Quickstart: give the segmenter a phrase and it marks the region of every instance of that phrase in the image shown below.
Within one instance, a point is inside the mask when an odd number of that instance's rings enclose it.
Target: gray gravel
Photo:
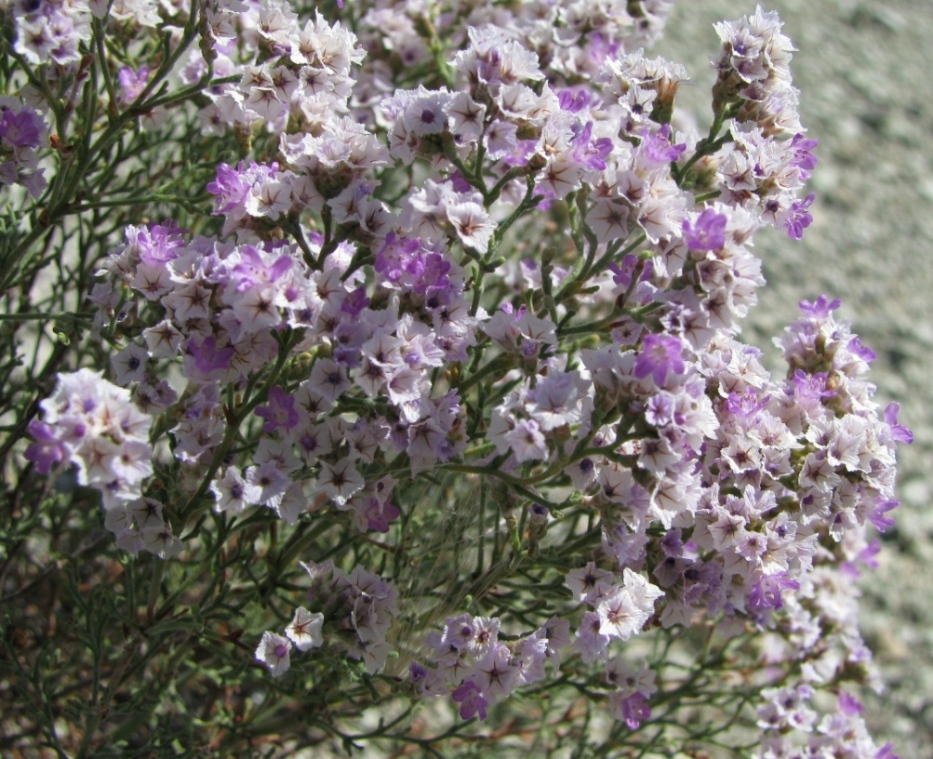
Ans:
[[[915,444],[901,448],[898,525],[885,536],[880,569],[864,579],[863,631],[879,662],[888,692],[866,700],[868,721],[877,739],[893,741],[902,759],[933,759],[933,466],[933,251],[933,4],[926,0],[771,0],[763,9],[778,10],[797,49],[792,65],[795,83],[801,91],[802,120],[812,138],[820,139],[819,164],[811,179],[819,197],[811,210],[816,220],[799,244],[775,233],[762,233],[756,240],[768,282],[743,334],[745,340],[764,349],[795,318],[797,301],[824,293],[843,299],[842,315],[879,355],[872,372],[880,403],[901,402],[901,421],[914,430]],[[707,62],[718,48],[712,22],[754,12],[754,1],[682,0],[672,13],[665,38],[653,52],[686,65],[695,83],[683,96],[706,126],[713,73]],[[770,350],[771,366],[777,366],[777,351]]]

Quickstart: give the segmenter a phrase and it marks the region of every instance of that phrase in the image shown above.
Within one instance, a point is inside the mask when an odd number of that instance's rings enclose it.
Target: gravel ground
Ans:
[[[863,630],[881,668],[888,692],[866,702],[868,721],[876,738],[893,741],[902,759],[933,759],[933,509],[929,508],[933,491],[933,413],[933,229],[933,13],[930,0],[771,0],[762,7],[779,12],[797,49],[791,68],[801,95],[802,119],[809,136],[820,140],[819,163],[811,179],[819,197],[811,210],[816,219],[800,243],[763,232],[756,241],[768,281],[743,337],[763,349],[795,318],[797,301],[824,293],[843,299],[842,315],[878,354],[873,373],[880,403],[901,402],[901,420],[915,431],[914,445],[901,448],[898,526],[885,535],[880,570],[863,579]],[[718,49],[712,22],[754,12],[753,0],[681,0],[670,18],[665,38],[653,52],[686,65],[695,83],[683,98],[707,124],[712,70],[706,63]],[[777,351],[771,350],[772,367],[777,365]]]

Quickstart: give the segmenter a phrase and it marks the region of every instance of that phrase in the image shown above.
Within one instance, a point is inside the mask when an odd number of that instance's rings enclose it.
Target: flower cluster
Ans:
[[[15,50],[33,64],[53,63],[59,66],[65,66],[79,62],[81,58],[81,46],[90,40],[91,11],[87,0],[72,0],[68,2],[16,0],[12,4],[13,16],[17,20]]]
[[[814,689],[805,686],[768,689],[762,694],[767,700],[759,710],[759,725],[765,732],[763,743],[755,752],[756,759],[778,759],[795,756],[808,757],[836,756],[869,757],[873,759],[896,759],[891,743],[878,747],[868,734],[860,715],[864,712],[864,708],[858,700],[844,691],[839,692],[836,710],[820,719],[818,713],[808,706],[808,702],[814,695]],[[798,739],[806,735],[805,749]]]
[[[329,562],[321,564],[301,562],[311,579],[307,602],[313,611],[301,606],[296,609],[293,620],[285,629],[285,637],[269,632],[265,632],[255,655],[276,678],[289,669],[292,644],[302,652],[323,646],[328,650],[338,651],[362,663],[366,671],[373,674],[382,668],[392,647],[385,639],[394,617],[398,616],[398,592],[389,582],[359,566],[348,574]]]
[[[128,391],[104,380],[101,373],[82,368],[77,372],[59,375],[55,393],[41,402],[44,421],[34,419],[29,426],[29,433],[35,440],[24,453],[42,474],[67,465],[76,466],[78,484],[93,488],[101,493],[105,515],[105,525],[115,536],[119,547],[134,554],[143,548],[166,559],[177,554],[182,544],[172,534],[163,517],[161,502],[141,496],[142,483],[153,473],[152,461],[153,451],[148,439],[153,417],[136,409]]]
[[[793,754],[785,733],[809,730],[811,751],[827,753],[850,733],[874,751],[851,699],[822,720],[807,703],[856,671],[870,681],[870,656],[858,633],[852,575],[874,562],[871,532],[892,525],[896,445],[912,440],[893,404],[881,412],[865,375],[874,354],[834,314],[840,303],[820,295],[778,341],[789,370],[777,378],[737,335],[764,282],[752,237],[769,224],[798,240],[812,220],[806,183],[817,160],[798,118],[789,69],[791,46],[776,15],[763,12],[716,26],[722,45],[709,135],[674,128],[675,97],[687,71],[640,49],[656,37],[669,2],[523,4],[512,10],[456,4],[457,13],[365,2],[350,29],[319,14],[304,22],[284,0],[212,6],[180,76],[187,87],[219,74],[225,80],[205,90],[198,118],[203,135],[236,139],[243,158],[218,165],[209,184],[216,234],[194,234],[171,221],[132,223],[103,263],[93,292],[94,334],[117,348],[109,368],[118,388],[88,370],[63,376],[25,455],[43,474],[65,461],[78,464],[80,484],[99,488],[118,546],[168,556],[199,548],[195,530],[185,547],[161,516],[167,491],[184,499],[180,523],[213,507],[216,523],[232,533],[260,523],[291,531],[287,560],[335,525],[344,536],[305,564],[312,586],[283,633],[265,632],[254,655],[276,678],[289,671],[293,649],[339,652],[375,675],[396,650],[409,666],[407,684],[416,697],[450,696],[462,719],[488,718],[488,708],[559,670],[573,669],[581,693],[598,693],[620,724],[633,731],[651,719],[653,702],[679,692],[657,660],[635,669],[623,655],[633,637],[701,626],[729,640],[753,630],[765,642],[762,658],[786,680],[761,696],[762,759]],[[469,481],[482,483],[476,568],[467,592],[454,592],[439,578],[426,613],[395,584],[429,540],[418,534]],[[5,103],[0,138],[26,163],[43,129],[31,110]],[[550,594],[528,615],[494,605],[498,582],[547,586]],[[151,67],[120,67],[121,107],[144,96]],[[150,446],[165,435],[176,481],[156,487]],[[420,644],[404,639],[395,621],[403,614],[430,631]],[[37,51],[28,16],[17,43],[23,56]],[[378,575],[358,563],[384,552]],[[465,607],[438,611],[439,596]],[[150,444],[150,412],[160,420]],[[495,491],[495,516],[483,511]]]
[[[46,124],[41,115],[18,99],[0,96],[0,184],[6,185],[19,184],[25,187],[33,197],[39,197],[47,183],[44,177],[44,170],[39,168],[37,149],[43,147],[46,141]]]
[[[737,204],[762,206],[764,218],[777,226],[782,226],[791,238],[798,239],[813,220],[807,210],[815,199],[813,193],[800,200],[797,196],[817,161],[812,153],[818,142],[803,136],[797,110],[798,92],[793,86],[789,66],[793,49],[791,42],[781,31],[782,25],[776,13],[762,11],[760,5],[754,14],[736,21],[717,24],[716,30],[723,44],[721,56],[715,63],[719,77],[714,88],[714,109],[728,110],[736,119],[731,131],[732,145],[724,153],[717,169],[718,187]],[[793,137],[788,140],[773,140],[775,136]]]
[[[433,697],[449,694],[458,707],[461,718],[469,719],[475,716],[485,720],[487,707],[511,695],[518,688],[545,679],[547,665],[559,666],[561,650],[569,644],[568,623],[564,620],[552,619],[529,635],[507,642],[499,640],[501,620],[461,614],[446,620],[442,632],[433,632],[427,636],[431,668],[417,662],[410,665],[409,677],[419,695]]]

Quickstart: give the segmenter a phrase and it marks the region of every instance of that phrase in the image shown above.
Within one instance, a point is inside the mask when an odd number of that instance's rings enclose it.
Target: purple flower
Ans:
[[[34,418],[28,425],[28,433],[36,441],[29,446],[25,453],[25,458],[36,465],[36,470],[42,474],[48,474],[51,468],[65,460],[66,448],[56,436],[52,427]]]
[[[799,399],[814,400],[824,398],[834,397],[837,393],[832,390],[827,390],[828,375],[824,372],[820,372],[810,375],[800,369],[796,369],[792,381],[795,392],[795,396]]]
[[[575,89],[562,90],[558,95],[558,99],[561,109],[569,112],[576,113],[584,109],[591,102],[591,95],[586,89]]]
[[[678,529],[672,529],[664,535],[660,542],[660,546],[666,557],[682,557],[684,546],[682,540],[681,531]]]
[[[411,276],[411,286],[413,291],[418,294],[427,297],[430,292],[446,290],[450,285],[448,275],[451,269],[451,263],[438,253],[430,253],[426,255],[420,253],[411,259],[405,271]]]
[[[898,507],[900,502],[896,499],[886,499],[880,501],[875,504],[869,514],[868,519],[880,532],[884,532],[895,524],[894,520],[890,517],[886,516],[887,512],[891,511]]]
[[[632,278],[639,263],[642,263],[639,276],[641,282],[650,280],[654,269],[653,261],[647,261],[641,262],[639,258],[630,254],[625,256],[620,264],[614,262],[610,263],[609,268],[613,273],[613,283],[623,288],[628,288],[631,284]]]
[[[244,245],[240,250],[241,261],[233,267],[236,283],[236,291],[241,292],[261,285],[275,283],[291,269],[293,261],[289,255],[283,255],[276,259],[271,265],[267,264],[259,250],[251,245]]]
[[[864,712],[864,706],[853,696],[840,690],[838,697],[838,705],[842,713],[848,716],[853,716]]]
[[[813,318],[823,319],[828,317],[831,311],[838,309],[841,305],[841,301],[835,297],[831,302],[826,294],[822,294],[813,302],[806,300],[799,301],[799,308],[805,314]]]
[[[179,228],[176,222],[169,220],[161,224],[149,223],[140,227],[127,227],[126,234],[127,242],[136,246],[141,262],[155,266],[161,265],[176,259],[179,254],[174,250],[185,246],[185,242],[182,234],[188,231]]]
[[[15,148],[36,148],[40,145],[43,128],[43,123],[40,116],[31,110],[25,108],[18,113],[14,113],[11,109],[5,109],[0,123],[0,137],[7,143]]]
[[[418,240],[397,236],[394,231],[386,235],[384,245],[377,251],[373,264],[374,270],[388,282],[397,283],[401,280],[408,269],[410,262],[421,252],[421,244]]]
[[[416,684],[419,684],[425,681],[428,675],[428,670],[422,665],[414,661],[409,668],[409,677],[411,681]]]
[[[658,388],[663,385],[669,372],[677,374],[683,374],[685,370],[685,365],[681,356],[682,346],[680,339],[670,336],[649,334],[644,337],[642,352],[638,355],[634,367],[635,378],[642,379],[650,374]]]
[[[700,214],[694,226],[685,220],[682,226],[685,242],[691,250],[702,252],[717,250],[721,249],[725,243],[725,231],[728,219],[725,214],[716,213],[712,208],[707,208]]]
[[[812,216],[807,210],[812,204],[815,198],[815,193],[810,193],[803,201],[798,200],[791,204],[784,225],[788,235],[792,239],[798,240],[802,238],[803,234],[803,230],[810,226],[813,220]]]
[[[621,701],[620,705],[621,709],[621,715],[627,726],[632,730],[638,729],[643,721],[648,720],[651,716],[651,710],[645,697],[640,693],[636,692]]]
[[[454,190],[459,193],[468,193],[474,190],[473,188],[458,169],[450,175],[449,179]],[[395,233],[389,233],[394,236]]]
[[[884,420],[890,427],[892,437],[895,441],[910,444],[914,441],[912,431],[905,426],[898,423],[898,416],[900,407],[900,403],[892,402],[884,409]]]
[[[790,148],[794,150],[794,155],[790,162],[791,165],[800,169],[800,177],[804,182],[810,177],[809,170],[813,169],[817,163],[817,158],[811,153],[818,145],[818,140],[812,139],[806,139],[802,134],[798,133],[791,139]]]
[[[400,513],[399,509],[388,499],[382,502],[376,497],[370,497],[367,502],[367,507],[364,513],[367,523],[367,529],[379,532],[384,534],[389,532],[390,524],[399,517]]]
[[[223,162],[218,166],[216,179],[207,185],[207,191],[215,196],[217,207],[214,214],[226,214],[239,206],[243,206],[252,184],[245,178],[243,162],[241,161],[236,169]]]
[[[800,586],[798,582],[787,577],[786,572],[773,575],[763,576],[755,584],[749,596],[749,608],[754,611],[775,610],[783,608],[782,590],[798,590]]]
[[[660,164],[667,163],[678,160],[686,149],[686,144],[672,145],[670,141],[671,128],[669,124],[665,124],[656,132],[651,132],[646,126],[642,132],[643,140],[642,144],[645,154],[650,161]]]
[[[148,81],[150,73],[148,67],[143,66],[138,71],[134,71],[130,66],[123,66],[118,73],[118,79],[123,91],[119,99],[125,104],[133,103],[142,94]]]
[[[862,564],[872,570],[877,569],[879,565],[876,558],[881,550],[881,543],[877,540],[873,540],[861,550],[860,550],[853,561],[843,561],[840,565],[841,572],[850,577],[857,578],[860,576],[859,564]]]
[[[733,416],[748,419],[754,419],[758,413],[767,407],[770,400],[770,395],[760,399],[754,387],[749,386],[744,389],[742,393],[730,392],[724,404],[726,410]],[[809,377],[800,370],[796,370],[801,376]],[[797,384],[797,373],[793,381]],[[825,388],[825,383],[821,388]]]
[[[857,335],[851,339],[847,345],[848,350],[867,363],[871,363],[877,358],[877,354],[870,348],[862,343],[861,339]]]
[[[621,46],[620,42],[613,41],[612,37],[608,37],[599,32],[593,32],[588,35],[588,45],[586,48],[587,57],[592,63],[594,69],[600,68],[606,60],[617,54]]]
[[[460,704],[459,712],[461,719],[468,720],[478,715],[480,720],[485,720],[487,716],[486,708],[487,702],[477,685],[471,680],[467,680],[452,692],[452,698],[454,702]]]
[[[409,667],[409,680],[419,694],[424,692],[429,673],[428,669],[419,663],[413,662]]]
[[[295,398],[287,394],[282,388],[275,386],[270,389],[268,397],[268,405],[259,406],[254,413],[258,416],[267,420],[262,429],[265,433],[272,432],[278,429],[289,430],[296,426],[300,418],[295,408]]]
[[[596,170],[604,170],[607,164],[605,160],[612,151],[613,147],[612,141],[608,138],[602,138],[592,141],[592,135],[593,121],[588,121],[584,127],[572,138],[571,143],[573,147],[572,154],[577,163],[584,167]]]
[[[366,296],[366,287],[360,286],[348,295],[345,298],[341,306],[341,311],[357,318],[364,308],[368,307],[370,303],[370,299]]]
[[[205,375],[209,375],[216,371],[226,370],[229,366],[235,351],[232,347],[218,348],[217,341],[213,335],[204,339],[202,343],[197,344],[194,338],[189,339],[186,346],[186,351],[194,360],[194,364],[198,371]]]
[[[518,140],[516,148],[502,159],[506,165],[513,166],[526,166],[531,157],[534,153],[537,144],[537,140]],[[536,194],[541,194],[547,196],[551,188],[539,187],[536,190]]]

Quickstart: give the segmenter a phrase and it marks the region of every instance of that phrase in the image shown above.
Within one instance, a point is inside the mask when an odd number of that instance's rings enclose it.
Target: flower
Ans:
[[[137,100],[144,90],[149,79],[150,73],[148,67],[144,66],[135,71],[129,66],[122,66],[118,72],[118,80],[123,90],[120,94],[120,100],[122,104],[128,105]]]
[[[802,200],[797,200],[792,203],[785,216],[784,225],[788,235],[791,239],[800,240],[803,235],[803,230],[810,226],[813,220],[812,216],[807,210],[812,204],[815,199],[815,193],[810,193]]]
[[[468,246],[483,254],[487,252],[489,243],[496,229],[496,225],[483,208],[481,204],[470,201],[455,204],[446,208],[446,215],[464,246]]]
[[[45,125],[40,116],[34,111],[26,107],[16,112],[11,108],[4,106],[0,120],[0,140],[15,148],[40,148]]]
[[[487,718],[486,706],[488,702],[481,690],[472,680],[467,680],[454,690],[451,695],[454,702],[460,704],[459,712],[460,718],[466,720],[471,719],[477,715],[481,721]]]
[[[52,427],[34,418],[28,425],[28,434],[36,441],[29,445],[25,453],[25,458],[36,465],[36,470],[42,474],[48,474],[53,467],[65,460],[67,453],[66,447],[56,436]]]
[[[685,373],[685,364],[682,358],[682,342],[677,338],[672,336],[649,334],[644,337],[642,349],[636,360],[633,371],[635,377],[642,379],[650,375],[656,386],[662,387],[669,373],[680,374]]]
[[[205,380],[221,377],[229,367],[236,350],[231,346],[219,347],[217,338],[209,336],[199,342],[193,337],[188,340],[185,346],[186,357],[190,357],[190,372]]]
[[[637,730],[645,720],[650,719],[652,712],[645,697],[640,693],[634,693],[624,696],[618,692],[614,692],[609,696],[610,711],[614,718],[625,723],[631,730]]]
[[[640,52],[656,35],[670,0],[623,3],[515,3],[441,14],[374,6],[352,16],[353,32],[318,15],[309,21],[278,0],[200,8],[202,40],[179,71],[185,90],[201,91],[200,127],[263,159],[218,165],[207,189],[223,225],[220,236],[195,235],[171,222],[130,224],[91,290],[95,335],[116,348],[111,375],[135,395],[87,369],[64,376],[31,424],[25,477],[75,465],[78,484],[101,492],[105,525],[121,549],[170,557],[207,545],[239,582],[260,581],[263,598],[295,591],[283,562],[300,548],[332,557],[325,565],[303,564],[311,580],[284,631],[264,633],[253,656],[276,678],[289,669],[291,652],[322,648],[326,621],[328,657],[353,660],[370,675],[383,668],[396,643],[401,659],[386,684],[413,658],[407,695],[451,697],[462,719],[486,719],[488,707],[555,673],[562,648],[574,644],[553,687],[585,683],[631,731],[650,720],[655,676],[693,635],[671,637],[638,672],[613,655],[634,636],[714,620],[703,677],[714,678],[720,640],[758,627],[767,678],[786,687],[763,693],[760,756],[829,753],[852,738],[865,756],[891,754],[867,740],[851,701],[821,720],[807,703],[818,688],[836,688],[841,666],[861,668],[868,656],[856,630],[851,577],[875,562],[880,545],[868,532],[893,525],[895,444],[912,440],[893,403],[881,415],[866,375],[874,355],[834,313],[840,303],[821,295],[781,339],[788,372],[772,377],[760,352],[736,338],[764,280],[751,238],[765,222],[799,238],[812,221],[805,183],[816,164],[814,140],[804,139],[788,65],[792,49],[775,14],[762,12],[720,25],[713,133],[705,138],[672,114],[683,68]],[[12,37],[22,60],[51,58],[40,78],[66,99],[81,89],[90,24],[84,2],[17,0]],[[43,118],[14,98],[0,98],[0,183],[39,187]],[[160,73],[129,56],[108,96],[117,108],[137,101]],[[134,0],[117,0],[110,11],[126,33],[145,35]],[[404,636],[448,605],[463,603],[425,636],[422,648]],[[245,559],[256,540],[275,572],[251,573]],[[360,565],[344,572],[353,557],[381,562],[404,591]],[[439,66],[448,87],[430,90],[419,79]],[[447,567],[419,576],[419,550]],[[463,47],[440,61],[434,37]],[[563,562],[566,588],[552,587],[554,567]],[[478,491],[484,508],[453,508]],[[689,695],[689,687],[661,695],[659,703]],[[506,616],[511,599],[534,603]],[[202,513],[207,486],[217,514]],[[212,529],[244,550],[227,551]],[[107,2],[92,0],[93,14],[102,19]],[[169,528],[185,524],[185,545]]]
[[[322,613],[312,613],[303,607],[297,607],[292,622],[285,628],[285,634],[302,653],[312,648],[318,648],[324,643],[321,633],[324,617]]]
[[[144,379],[146,363],[148,356],[147,350],[136,344],[131,344],[111,357],[111,365],[114,370],[116,383],[124,387],[134,382],[138,382]]]
[[[722,248],[725,244],[725,231],[728,220],[725,214],[718,213],[708,207],[700,215],[693,224],[685,220],[682,226],[685,241],[690,249],[700,252],[714,251]]]
[[[270,389],[268,396],[268,404],[257,407],[255,411],[256,415],[266,420],[263,428],[263,432],[273,432],[280,429],[284,431],[290,430],[298,424],[299,418],[295,405],[295,397],[288,395],[281,387],[275,386]]]
[[[289,639],[272,632],[264,632],[255,652],[255,658],[265,666],[273,677],[281,677],[290,667],[290,652],[292,644]]]

